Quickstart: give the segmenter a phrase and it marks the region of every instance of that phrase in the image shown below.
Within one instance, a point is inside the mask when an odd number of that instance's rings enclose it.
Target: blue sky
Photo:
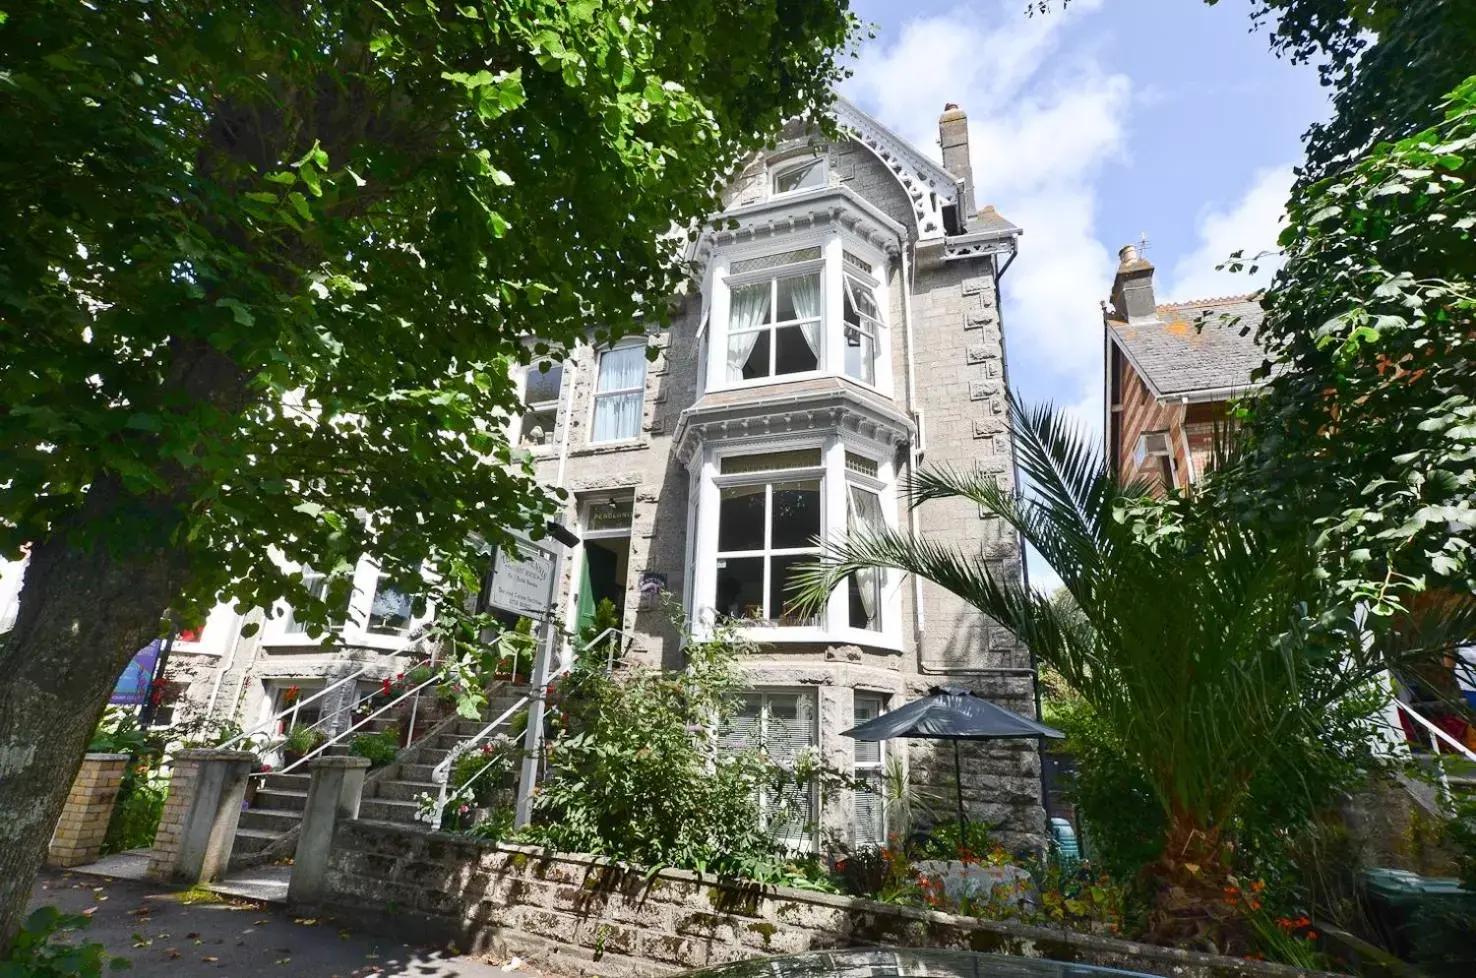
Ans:
[[[843,93],[922,150],[938,157],[936,121],[946,102],[956,102],[969,114],[977,202],[990,203],[1025,230],[1019,255],[1001,288],[1012,383],[1028,401],[1052,400],[1099,433],[1101,414],[1101,302],[1109,293],[1118,247],[1147,235],[1159,302],[1244,293],[1265,283],[1266,270],[1255,280],[1214,270],[1232,251],[1272,249],[1307,124],[1327,117],[1330,105],[1312,67],[1291,65],[1272,56],[1264,32],[1250,33],[1249,3],[1227,0],[1211,8],[1198,0],[1074,0],[1067,12],[1027,18],[1025,0],[854,0],[861,18],[877,25],[877,37],[865,44]],[[1051,576],[1032,566],[1032,583],[1049,585]]]

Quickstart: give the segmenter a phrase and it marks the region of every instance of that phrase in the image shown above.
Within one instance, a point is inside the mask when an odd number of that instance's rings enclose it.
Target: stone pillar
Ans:
[[[288,897],[289,904],[311,906],[319,901],[323,893],[334,833],[339,821],[357,818],[369,759],[356,756],[323,756],[309,762],[311,777],[289,884]]]
[[[87,753],[84,758],[68,796],[50,844],[47,861],[51,866],[68,867],[95,862],[98,858],[114,805],[129,758],[128,754]]]
[[[155,838],[148,871],[151,878],[193,883],[214,881],[227,870],[245,794],[247,778],[259,760],[250,752],[215,749],[187,749],[173,753],[170,791]]]
[[[819,722],[819,760],[830,769],[849,775],[854,771],[854,740],[839,735],[854,726],[854,691],[851,687],[819,686],[818,690]],[[851,846],[854,836],[855,801],[853,791],[830,791],[818,816],[820,834],[824,844]]]

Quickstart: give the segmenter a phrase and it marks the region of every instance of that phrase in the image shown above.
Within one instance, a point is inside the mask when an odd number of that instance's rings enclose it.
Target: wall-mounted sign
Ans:
[[[486,594],[487,604],[502,610],[535,619],[541,619],[547,616],[554,602],[557,583],[555,578],[558,561],[556,553],[531,542],[520,541],[515,545],[499,548],[494,558],[493,568]]]

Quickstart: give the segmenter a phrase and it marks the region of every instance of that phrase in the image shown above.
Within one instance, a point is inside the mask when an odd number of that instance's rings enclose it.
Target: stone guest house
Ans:
[[[682,299],[669,332],[600,349],[585,348],[522,377],[526,414],[512,421],[513,438],[533,455],[542,481],[571,493],[564,521],[584,542],[571,552],[560,600],[566,621],[582,625],[600,598],[615,603],[634,659],[677,669],[683,658],[656,595],[668,591],[698,623],[720,613],[745,620],[761,651],[745,664],[750,686],[727,742],[733,748],[762,746],[781,759],[813,747],[826,762],[879,783],[894,751],[914,784],[952,786],[951,754],[926,741],[858,744],[839,733],[945,682],[971,687],[1013,711],[1036,714],[1030,654],[997,626],[934,585],[891,573],[858,573],[816,617],[800,617],[787,605],[787,586],[797,566],[815,558],[814,538],[880,524],[972,547],[987,561],[1023,574],[1020,545],[1010,529],[963,501],[943,501],[908,510],[901,486],[920,464],[979,467],[1013,482],[1012,449],[1005,418],[1007,373],[998,292],[1022,231],[990,208],[975,209],[966,115],[950,105],[939,120],[942,166],[842,99],[835,110],[847,137],[829,143],[797,124],[738,174],[726,195],[727,208],[692,247],[700,278]],[[250,639],[237,639],[239,616],[224,608],[175,648],[170,678],[178,714],[235,716],[248,726],[269,718],[290,697],[302,697],[363,665],[366,689],[405,668],[414,621],[408,597],[386,586],[367,556],[356,571],[356,595],[342,616],[341,647],[328,651],[304,632],[284,606]],[[964,793],[971,817],[999,823],[1001,841],[1010,846],[1039,845],[1044,833],[1039,757],[1033,741],[965,747]],[[826,836],[863,844],[885,838],[879,796],[863,793],[830,801],[814,818]]]

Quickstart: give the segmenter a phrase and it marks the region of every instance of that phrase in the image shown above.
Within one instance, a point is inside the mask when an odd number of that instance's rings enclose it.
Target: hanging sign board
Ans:
[[[557,587],[556,573],[558,554],[533,542],[520,540],[515,545],[499,548],[495,556],[486,594],[486,603],[498,609],[538,620],[546,618],[553,606]]]

